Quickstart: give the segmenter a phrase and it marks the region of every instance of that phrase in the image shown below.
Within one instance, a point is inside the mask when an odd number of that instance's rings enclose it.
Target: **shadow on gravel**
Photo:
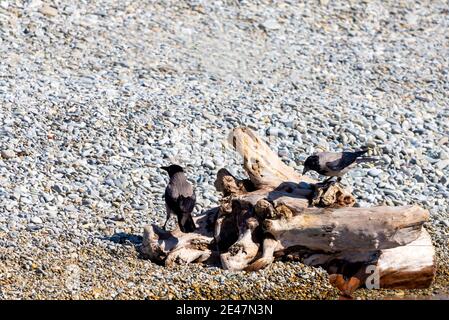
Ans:
[[[122,232],[121,233],[117,233],[109,237],[103,237],[101,238],[102,240],[114,242],[114,243],[124,245],[133,246],[137,249],[142,243],[142,236],[138,235],[130,234]]]
[[[142,236],[123,232],[120,232],[108,237],[102,237],[101,240],[106,241],[110,241],[114,243],[119,244],[124,246],[133,247],[136,252],[137,252],[139,260],[145,258],[142,254],[141,249],[142,242],[143,240]]]

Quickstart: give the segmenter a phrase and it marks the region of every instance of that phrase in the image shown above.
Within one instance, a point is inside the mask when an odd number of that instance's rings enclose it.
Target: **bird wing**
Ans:
[[[340,159],[341,157],[341,153],[333,152],[321,152],[316,154],[318,157],[319,161],[319,165],[322,166],[329,162],[335,161]]]
[[[196,198],[195,194],[193,194],[190,196],[184,197],[186,196],[180,195],[178,198],[178,205],[181,212],[186,213],[191,213],[193,210],[196,202]]]
[[[330,170],[335,171],[340,171],[354,163],[359,156],[366,152],[367,151],[359,151],[357,152],[346,152],[338,153],[334,154],[339,156],[333,156],[333,160],[329,161],[326,162],[326,165]]]
[[[164,194],[166,205],[173,211],[177,212],[179,211],[179,207],[177,201],[178,195],[175,189],[174,191],[170,184],[166,187],[165,192],[165,194]]]
[[[167,205],[176,213],[188,212],[188,213],[192,212],[194,207],[196,203],[196,197],[190,185],[184,185],[186,186],[178,185],[174,186],[170,183],[165,190],[165,200]]]

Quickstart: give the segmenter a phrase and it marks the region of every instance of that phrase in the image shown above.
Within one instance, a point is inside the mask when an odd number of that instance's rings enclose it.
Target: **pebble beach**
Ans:
[[[369,146],[371,155],[382,158],[382,166],[362,165],[345,176],[344,184],[351,187],[359,206],[418,204],[431,212],[426,226],[436,250],[437,274],[433,286],[422,290],[357,290],[356,299],[381,299],[415,297],[430,299],[449,295],[449,4],[445,1],[200,1],[82,1],[0,0],[0,299],[339,299],[338,291],[329,284],[326,271],[296,262],[276,262],[266,269],[253,273],[229,271],[200,265],[166,267],[141,258],[138,250],[144,226],[154,223],[162,226],[166,216],[163,194],[168,178],[160,166],[176,162],[184,166],[197,195],[196,213],[217,206],[221,196],[214,188],[215,173],[224,167],[243,179],[242,159],[226,146],[227,136],[232,129],[244,125],[258,133],[286,163],[300,172],[306,156],[320,150],[343,151]]]

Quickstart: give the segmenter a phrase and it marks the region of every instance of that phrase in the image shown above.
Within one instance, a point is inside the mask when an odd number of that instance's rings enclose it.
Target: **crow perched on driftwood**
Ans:
[[[176,215],[178,220],[178,224],[182,232],[193,232],[196,228],[193,220],[191,214],[194,208],[196,202],[196,198],[191,184],[187,180],[182,167],[178,165],[172,165],[165,167],[160,167],[169,174],[169,182],[165,191],[165,199],[167,215],[167,218],[164,225],[164,230],[172,214]]]
[[[311,155],[306,160],[304,164],[303,175],[309,171],[315,171],[322,175],[331,177],[325,181],[327,182],[333,177],[338,177],[337,181],[341,181],[341,177],[357,165],[357,164],[365,162],[374,162],[379,160],[371,157],[362,157],[369,149],[364,149],[360,151],[350,152],[322,152]]]

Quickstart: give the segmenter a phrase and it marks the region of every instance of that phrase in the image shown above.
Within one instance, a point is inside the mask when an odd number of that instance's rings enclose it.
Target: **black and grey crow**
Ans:
[[[334,177],[338,177],[338,181],[340,181],[342,176],[352,169],[358,164],[364,162],[371,162],[378,161],[378,159],[367,157],[361,157],[369,150],[364,148],[364,150],[352,152],[322,152],[313,154],[307,158],[304,164],[303,175],[309,171],[315,171],[322,175],[331,177],[325,181],[327,181]]]
[[[182,232],[186,233],[194,231],[196,227],[191,214],[194,208],[196,201],[196,197],[191,184],[188,182],[182,167],[178,165],[172,165],[165,167],[160,168],[168,172],[169,178],[169,182],[165,190],[165,199],[167,215],[167,218],[164,225],[164,230],[172,214],[176,215],[178,220],[178,224]]]

